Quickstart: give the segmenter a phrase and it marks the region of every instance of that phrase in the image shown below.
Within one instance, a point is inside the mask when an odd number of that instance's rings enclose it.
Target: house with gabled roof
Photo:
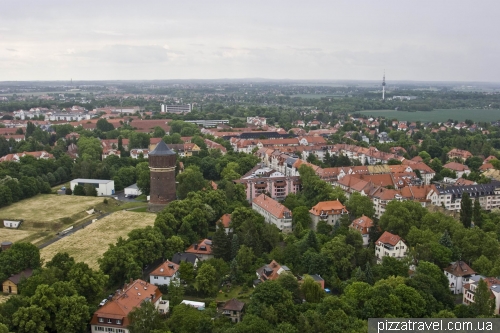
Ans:
[[[256,271],[257,280],[254,281],[254,288],[258,284],[270,280],[274,280],[278,279],[281,274],[291,273],[290,269],[286,266],[278,264],[274,259],[270,263],[259,268]]]
[[[212,253],[212,241],[208,239],[204,239],[199,242],[200,243],[194,244],[193,244],[184,252],[188,253],[195,254],[201,261],[210,259],[214,257]]]
[[[449,266],[444,269],[444,275],[448,278],[450,291],[454,294],[458,294],[463,293],[463,287],[466,282],[471,276],[476,275],[476,272],[467,265],[464,261],[459,260],[459,261],[452,262]]]
[[[378,264],[382,263],[382,259],[387,256],[392,257],[398,259],[402,259],[407,256],[408,247],[406,243],[402,240],[400,236],[391,233],[386,230],[375,243],[375,252]]]
[[[236,323],[241,322],[245,305],[245,303],[233,298],[225,303],[223,308],[222,311],[223,315],[227,316],[233,323]]]
[[[369,242],[369,234],[373,227],[374,227],[374,223],[372,219],[364,215],[362,215],[362,216],[352,221],[351,225],[349,227],[361,233],[363,240],[363,244],[364,246],[368,246]]]
[[[194,266],[192,267],[197,267],[198,261],[200,261],[200,260],[196,254],[183,252],[183,253],[178,252],[174,254],[171,261],[176,264],[180,265],[182,261],[183,262],[187,262],[190,263]]]
[[[167,260],[154,269],[150,274],[150,283],[157,285],[170,285],[171,282],[178,279],[178,273],[179,265]]]
[[[219,228],[219,223],[221,223],[226,233],[227,234],[228,234],[234,230],[230,227],[231,221],[231,214],[225,214],[217,221],[216,228]]]
[[[158,287],[145,281],[139,279],[126,284],[113,295],[112,299],[107,302],[94,313],[90,322],[91,330],[92,333],[110,332],[121,333],[129,333],[128,327],[130,323],[127,315],[134,309],[140,307],[143,302],[151,302],[160,313],[164,313],[168,312],[170,302],[162,300],[162,294]]]
[[[334,225],[339,224],[339,221],[342,215],[347,214],[348,212],[345,206],[338,200],[332,201],[326,201],[320,202],[314,206],[309,210],[310,216],[312,220],[312,229],[316,231],[319,221],[326,221],[326,223],[333,226]]]
[[[464,161],[468,158],[474,156],[468,151],[455,148],[451,150],[450,150],[447,155],[448,159],[451,160],[456,159]]]
[[[478,285],[479,281],[482,280],[486,283],[490,292],[490,298],[493,298],[495,301],[494,312],[495,316],[499,314],[500,306],[500,280],[494,277],[486,277],[479,275],[471,275],[467,280],[463,287],[463,304],[469,305],[475,302],[475,295]]]
[[[263,193],[257,197],[252,201],[252,209],[256,211],[261,215],[262,215],[267,223],[274,224],[279,229],[284,232],[292,232],[292,212],[286,207],[270,197]]]
[[[443,164],[443,168],[448,169],[455,172],[457,176],[457,178],[461,178],[463,174],[469,175],[471,171],[467,165],[455,162],[450,162],[444,165]]]
[[[2,284],[2,289],[3,293],[8,294],[19,294],[18,284],[24,279],[26,279],[32,276],[33,272],[32,268],[28,268],[17,274],[15,274],[6,279]]]

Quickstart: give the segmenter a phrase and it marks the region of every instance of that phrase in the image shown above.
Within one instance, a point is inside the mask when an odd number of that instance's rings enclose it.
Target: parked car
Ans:
[[[105,305],[108,301],[108,299],[103,299],[99,305],[100,306],[101,306]]]
[[[60,187],[62,188],[59,190],[64,191],[66,190],[66,187],[62,186],[64,187]]]

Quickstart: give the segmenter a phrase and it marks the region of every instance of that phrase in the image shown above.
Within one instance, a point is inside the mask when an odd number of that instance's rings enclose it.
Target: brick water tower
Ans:
[[[176,153],[167,146],[164,141],[160,141],[152,152],[149,153],[150,183],[150,192],[149,211],[159,211],[167,204],[172,201],[176,200],[176,181],[175,177],[176,157]]]

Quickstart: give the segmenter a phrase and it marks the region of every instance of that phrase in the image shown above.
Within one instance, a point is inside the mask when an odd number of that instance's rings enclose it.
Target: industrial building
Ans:
[[[110,196],[115,194],[115,185],[113,180],[86,179],[82,179],[78,178],[80,179],[75,179],[70,182],[70,187],[73,192],[76,185],[86,186],[87,185],[91,185],[95,187],[97,192],[97,196]]]

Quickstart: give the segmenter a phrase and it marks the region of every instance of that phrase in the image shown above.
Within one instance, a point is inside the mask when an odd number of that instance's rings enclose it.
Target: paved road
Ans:
[[[79,226],[75,228],[74,228],[67,233],[63,235],[58,235],[54,238],[47,242],[38,246],[39,249],[42,249],[47,246],[54,243],[62,238],[74,233],[75,232],[84,228],[93,222],[90,220]],[[119,193],[116,193],[113,197],[117,197],[119,201],[126,202],[139,202],[132,198],[125,198],[124,192],[123,191]],[[94,219],[99,220],[111,214],[111,212],[99,216]],[[64,191],[58,191],[59,194],[65,194]]]
[[[67,233],[63,235],[58,235],[54,238],[47,242],[38,246],[39,249],[42,249],[65,237],[74,233],[79,230],[83,229],[84,228],[92,223],[92,219],[79,226],[75,228],[74,228]],[[94,218],[97,220],[99,220],[111,214],[111,211],[110,213],[106,213],[97,217]]]

